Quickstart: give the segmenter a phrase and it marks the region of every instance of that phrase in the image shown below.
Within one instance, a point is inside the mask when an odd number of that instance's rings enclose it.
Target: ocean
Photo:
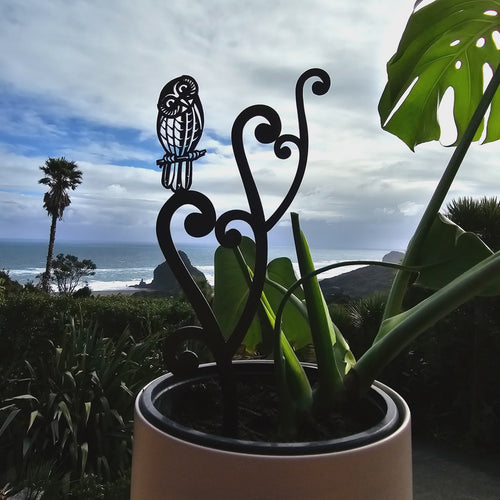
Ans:
[[[60,253],[76,255],[79,259],[90,259],[97,265],[95,275],[87,278],[89,287],[94,291],[119,290],[139,283],[141,279],[148,283],[152,280],[154,269],[165,260],[157,243],[74,243],[61,242],[55,242],[54,256]],[[7,271],[11,278],[23,284],[30,282],[37,283],[38,277],[45,269],[47,242],[0,240],[0,270]],[[311,251],[316,267],[320,267],[332,263],[345,260],[380,260],[391,250],[377,249],[353,249],[349,250],[329,249],[313,249]],[[178,248],[186,253],[194,266],[204,273],[208,281],[213,285],[213,257],[214,247],[179,244]],[[288,256],[296,266],[294,248],[270,247],[270,260],[279,256]],[[333,270],[321,276],[328,277],[356,268],[350,267]]]

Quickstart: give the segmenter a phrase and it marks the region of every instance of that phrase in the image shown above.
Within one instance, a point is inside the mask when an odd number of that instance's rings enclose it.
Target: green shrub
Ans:
[[[401,393],[410,406],[412,413],[412,424],[415,431],[431,434],[442,439],[491,450],[499,449],[500,443],[500,391],[498,387],[500,372],[498,361],[500,354],[500,302],[498,298],[476,298],[451,313],[432,327],[415,341],[384,370],[379,379]],[[344,333],[353,352],[358,356],[373,340],[381,320],[384,296],[375,295],[363,299],[355,300],[348,304],[330,304],[329,309],[334,321]],[[414,286],[407,299],[409,305],[418,302],[431,292]]]
[[[329,304],[329,310],[332,318],[335,323],[344,334],[355,357],[361,356],[373,342],[381,322],[386,301],[386,294],[377,292],[369,296],[353,300],[346,304]]]
[[[43,354],[48,345],[46,341],[60,338],[64,330],[64,323],[60,318],[70,315],[81,315],[88,320],[93,319],[98,322],[106,337],[116,338],[127,328],[136,340],[141,340],[152,333],[164,330],[168,333],[185,324],[191,324],[195,321],[193,311],[187,303],[179,299],[124,296],[104,296],[76,299],[70,296],[55,296],[43,293],[29,293],[25,292],[10,294],[0,301],[0,355],[0,382],[0,398],[6,397],[7,384],[5,382],[21,367],[24,360],[32,361]]]
[[[59,338],[62,332],[62,324],[60,320],[63,311],[68,309],[63,303],[67,303],[68,299],[55,300],[46,294],[42,293],[18,293],[9,295],[0,304],[0,346],[0,382],[0,398],[5,396],[8,392],[8,379],[23,366],[23,360],[32,360],[44,355],[43,349],[47,346],[46,339]]]
[[[195,320],[195,315],[190,305],[183,300],[177,298],[141,297],[115,295],[79,299],[77,302],[87,316],[93,316],[109,336],[114,332],[121,332],[125,327],[129,328],[132,335],[137,338],[141,338],[153,331],[158,331],[165,329],[170,332],[183,325],[192,324]]]
[[[14,293],[18,293],[23,290],[23,286],[16,281],[11,279],[7,271],[0,271],[0,299],[10,294]]]
[[[26,477],[27,471],[42,463],[49,463],[55,478],[53,482],[63,484],[81,480],[89,473],[108,480],[117,480],[129,470],[131,458],[133,411],[135,396],[144,385],[163,371],[161,355],[158,346],[161,339],[155,334],[138,343],[126,329],[116,338],[107,337],[95,321],[87,321],[81,315],[76,320],[72,317],[58,328],[63,334],[50,339],[45,336],[43,354],[31,362],[26,362],[26,375],[10,380],[11,397],[4,400],[0,413],[0,454],[6,461],[0,469],[15,469],[15,480],[20,481]]]
[[[500,354],[500,301],[496,298],[477,298],[458,309],[430,329],[411,349],[411,356],[399,361],[406,380],[392,376],[391,383],[403,393],[414,411],[415,428],[431,432],[442,438],[493,449],[498,449],[500,442],[498,430],[500,423],[500,391],[498,387],[500,372],[498,361]]]
[[[64,499],[71,500],[86,500],[90,499],[95,500],[129,500],[130,496],[130,475],[124,475],[112,481],[105,481],[100,477],[94,474],[87,474],[75,484],[71,485],[71,489],[64,497]]]

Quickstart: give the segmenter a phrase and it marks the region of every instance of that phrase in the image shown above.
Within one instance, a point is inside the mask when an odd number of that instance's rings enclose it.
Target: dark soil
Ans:
[[[169,391],[169,396],[157,401],[156,405],[159,410],[175,422],[202,432],[222,436],[227,435],[222,423],[223,409],[221,386],[215,377],[201,382],[195,382],[174,392]],[[237,412],[238,418],[237,435],[232,437],[250,441],[273,442],[282,442],[278,436],[279,418],[279,401],[273,382],[262,377],[251,376],[238,380],[236,385],[237,395]],[[304,417],[300,423],[296,439],[287,439],[287,442],[306,442],[333,439],[357,433],[366,429],[377,422],[381,415],[377,412],[369,411],[367,405],[362,404],[341,412],[336,412],[314,417]]]

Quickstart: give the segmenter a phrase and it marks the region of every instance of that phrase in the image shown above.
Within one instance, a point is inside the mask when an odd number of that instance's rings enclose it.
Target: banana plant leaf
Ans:
[[[216,249],[214,257],[215,270],[214,277],[214,289],[213,310],[221,328],[223,334],[226,339],[231,335],[243,311],[249,295],[249,289],[247,278],[243,272],[239,261],[233,250],[221,246]],[[246,349],[253,353],[262,340],[262,333],[258,318],[254,318],[247,333],[245,340]],[[239,247],[244,259],[249,267],[253,269],[255,258],[255,244],[250,238],[244,237]]]
[[[291,217],[294,240],[301,277],[304,281],[302,284],[306,301],[318,368],[318,381],[315,396],[315,400],[319,408],[325,410],[334,408],[338,401],[344,397],[344,377],[354,359],[343,337],[337,337],[338,330],[331,319],[328,308],[316,276],[309,277],[315,270],[307,241],[300,227],[298,214],[292,212]]]
[[[307,308],[303,302],[304,296],[302,288],[298,287],[290,298],[285,308],[281,323],[281,328],[291,346],[296,350],[301,349],[312,342],[311,333],[308,317]],[[289,287],[297,281],[291,260],[284,257],[275,259],[269,263],[267,271],[267,277],[268,279],[264,288],[264,293],[275,314],[282,300],[284,295]]]
[[[490,248],[477,236],[473,233],[467,232],[439,213],[428,234],[422,244],[419,254],[419,265],[424,266],[417,279],[416,283],[427,288],[437,290],[449,283],[469,269],[493,254]],[[500,293],[500,283],[492,283],[482,291],[480,295],[496,295]]]
[[[220,246],[215,253],[215,288],[213,307],[214,313],[226,338],[231,334],[245,306],[249,293],[247,278],[234,251]],[[311,338],[306,309],[301,300],[304,296],[299,288],[291,298],[283,316],[282,327],[288,341],[294,349],[299,349],[310,343]],[[286,290],[296,279],[291,261],[286,258],[279,258],[269,263],[267,271],[267,280],[264,290],[264,297],[271,310],[276,311]],[[257,315],[252,322],[244,340],[245,349],[252,354],[265,341],[266,330],[272,335],[272,330],[266,321],[261,321]],[[242,256],[251,274],[255,261],[255,244],[250,238],[244,237],[239,247]]]
[[[500,52],[497,47],[500,24],[500,0],[437,0],[413,13],[409,19],[396,53],[387,64],[388,81],[379,102],[379,111],[382,127],[402,139],[412,150],[418,144],[439,139],[441,132],[437,114],[438,108],[447,89],[452,87],[454,91],[454,119],[457,129],[456,145],[460,140],[483,92],[483,67],[486,63],[494,71],[500,63]],[[486,143],[500,138],[500,98],[497,94],[493,100],[487,124]],[[474,140],[478,140],[483,132],[483,124],[477,131]]]
[[[290,333],[290,340],[280,329],[277,349],[272,347],[276,364],[278,387],[280,394],[280,432],[285,436],[293,435],[296,424],[297,411],[308,412],[313,404],[312,389],[303,368],[295,355],[294,349],[302,347],[310,342],[310,332],[305,308],[299,297],[293,294],[285,313],[281,326],[286,326]],[[249,282],[252,278],[255,259],[255,243],[245,236],[236,250],[219,247],[215,254],[215,287],[213,309],[225,337],[231,334],[245,306],[249,293]],[[252,353],[268,343],[272,346],[277,346],[272,337],[276,318],[276,312],[288,285],[294,283],[296,279],[291,261],[285,258],[276,259],[268,265],[266,281],[257,313],[243,341],[246,351]]]

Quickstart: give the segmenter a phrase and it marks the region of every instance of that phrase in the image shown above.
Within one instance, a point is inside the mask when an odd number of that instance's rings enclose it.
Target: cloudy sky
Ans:
[[[385,83],[385,63],[394,52],[414,3],[410,0],[271,0],[140,0],[45,0],[1,0],[0,9],[0,238],[47,239],[50,221],[41,205],[45,186],[39,185],[40,167],[48,157],[64,157],[77,162],[83,173],[83,182],[71,195],[72,202],[58,226],[58,240],[97,241],[155,241],[155,217],[169,194],[161,185],[156,160],[164,154],[156,136],[156,103],[163,84],[182,74],[190,74],[198,81],[205,114],[205,131],[198,147],[207,149],[207,155],[195,163],[193,188],[211,197],[219,214],[230,208],[247,208],[229,142],[232,123],[243,108],[258,103],[271,105],[282,117],[285,133],[297,133],[293,99],[296,79],[308,68],[321,67],[331,75],[333,84],[327,96],[317,97],[306,91],[306,104],[310,134],[309,166],[300,192],[291,208],[300,213],[304,231],[315,247],[403,249],[452,151],[437,144],[420,145],[414,154],[399,139],[381,130],[376,107]],[[449,197],[495,195],[500,178],[498,145],[473,146]],[[288,187],[294,164],[272,159],[251,140],[247,141],[250,160],[268,214]],[[273,242],[286,244],[290,239],[290,229],[286,219],[272,233]],[[181,241],[186,236],[176,228],[176,235]]]

